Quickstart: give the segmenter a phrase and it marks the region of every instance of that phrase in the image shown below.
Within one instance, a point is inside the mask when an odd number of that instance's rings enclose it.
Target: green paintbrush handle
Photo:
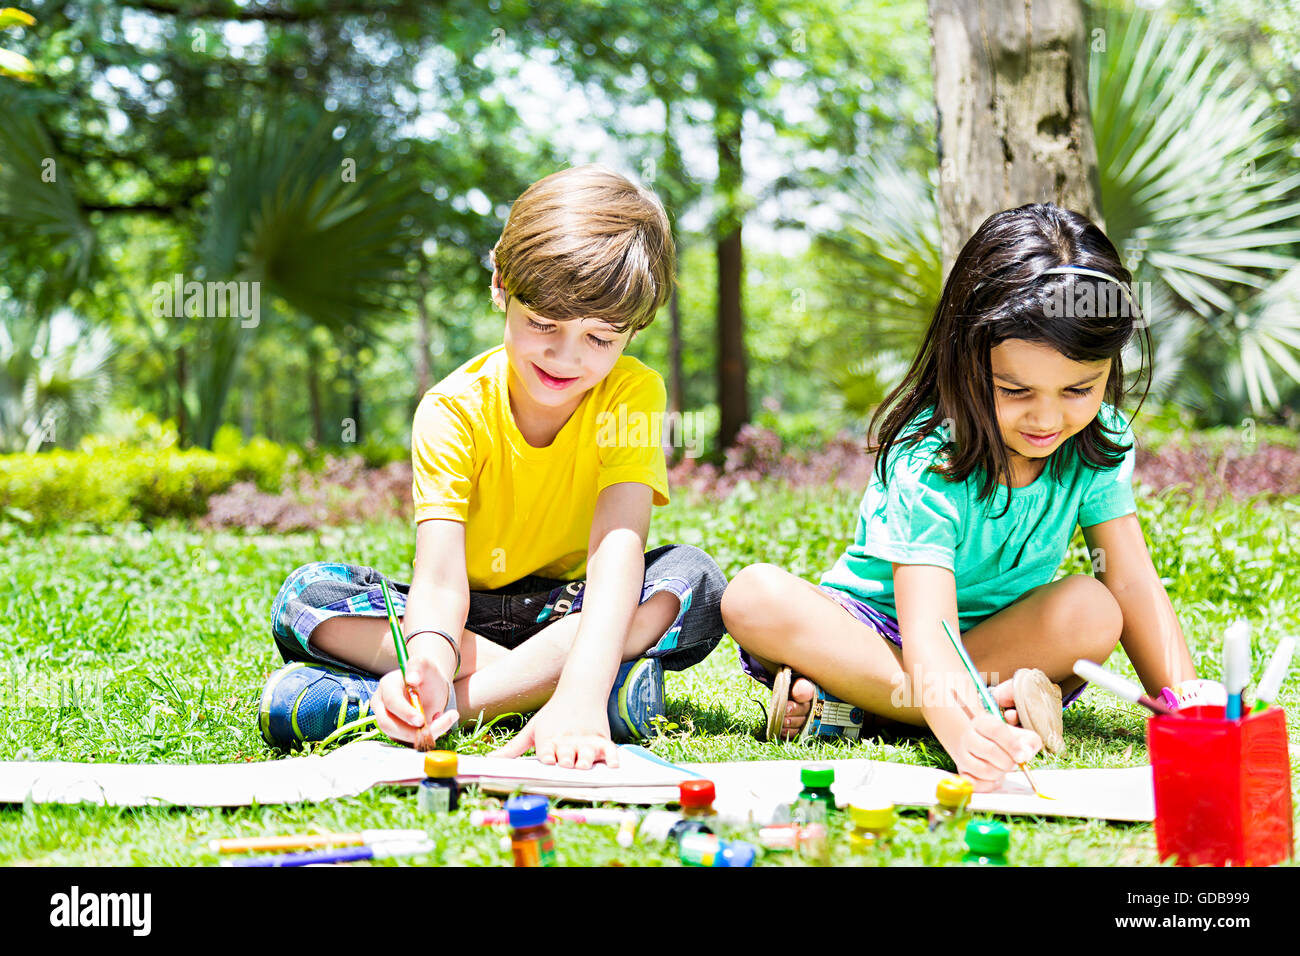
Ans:
[[[386,580],[381,578],[381,588],[384,600],[391,632],[393,637],[398,664],[404,678],[406,673],[407,655],[405,643],[402,638],[401,629],[387,586]]]
[[[991,694],[978,673],[967,651],[961,642],[954,634],[947,621],[940,619],[943,627],[954,649],[962,661],[963,665],[974,684],[985,708],[990,713],[1001,717],[1001,712]]]

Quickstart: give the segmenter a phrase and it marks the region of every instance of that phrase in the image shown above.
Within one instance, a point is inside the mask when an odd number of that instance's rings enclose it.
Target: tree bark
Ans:
[[[743,215],[740,192],[743,176],[741,161],[741,132],[742,112],[738,106],[720,104],[717,108],[715,126],[719,164],[717,191],[720,203],[716,249],[717,269],[718,398],[720,417],[718,448],[723,450],[733,444],[739,430],[749,420],[749,408],[742,300],[743,290],[743,260],[741,230]]]
[[[1032,202],[1050,202],[1082,213],[1101,225],[1096,152],[1087,93],[1087,58],[1082,3],[1072,0],[929,0],[932,58],[939,133],[940,213],[945,277],[964,243],[991,213]]]

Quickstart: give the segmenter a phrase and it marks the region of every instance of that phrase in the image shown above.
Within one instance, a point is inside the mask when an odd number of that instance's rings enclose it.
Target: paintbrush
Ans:
[[[406,697],[419,716],[422,728],[425,723],[425,716],[417,694],[414,689],[406,680],[406,672],[408,659],[406,646],[402,636],[401,629],[387,586],[386,580],[381,578],[381,587],[391,633],[393,638],[397,660],[404,682]]]
[[[961,660],[964,667],[975,686],[984,707],[987,711],[1005,722],[1001,709],[996,703],[991,693],[980,676],[963,644],[956,637],[946,620],[940,619],[943,627],[954,649]],[[1026,778],[1034,792],[1041,798],[1048,799],[1037,787],[1025,764],[1017,761],[1017,765]],[[969,718],[973,719],[974,715],[953,690],[953,694]]]

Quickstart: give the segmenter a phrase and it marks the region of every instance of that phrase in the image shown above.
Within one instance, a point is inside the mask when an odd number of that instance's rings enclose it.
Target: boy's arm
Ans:
[[[586,582],[578,629],[552,697],[509,744],[497,753],[502,756],[519,756],[532,746],[541,762],[588,769],[597,759],[617,767],[617,749],[610,739],[605,704],[622,660],[629,630],[644,585],[644,550],[650,522],[652,488],[637,482],[622,482],[605,487],[598,496],[590,535]]]
[[[1174,609],[1154,567],[1139,521],[1134,513],[1082,528],[1089,552],[1094,556],[1095,576],[1108,588],[1121,608],[1123,619],[1121,642],[1147,693],[1158,697],[1162,687],[1171,687],[1196,677],[1195,667]]]
[[[943,566],[892,564],[904,669],[908,677],[913,704],[918,704],[930,728],[957,764],[958,771],[973,779],[978,790],[994,789],[1006,773],[1015,769],[1012,754],[1027,759],[1038,747],[1031,747],[1027,731],[1004,724],[999,717],[985,713],[979,694],[940,622],[946,619],[956,634],[958,611],[954,573]],[[955,691],[977,717],[969,719],[952,698]]]
[[[459,643],[469,611],[469,591],[465,557],[465,525],[455,520],[429,519],[417,524],[415,564],[402,621],[403,637],[428,629],[442,630]],[[407,680],[417,691],[428,722],[422,729],[417,714],[401,692],[401,674],[393,670],[384,676],[374,709],[381,728],[392,738],[414,743],[422,730],[430,743],[455,726],[458,716],[455,711],[443,712],[455,674],[456,654],[446,640],[434,633],[416,635],[408,644]],[[396,667],[392,646],[387,646],[388,667]]]

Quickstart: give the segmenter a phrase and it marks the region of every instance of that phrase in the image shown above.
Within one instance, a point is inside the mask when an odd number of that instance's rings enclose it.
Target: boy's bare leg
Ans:
[[[338,659],[373,673],[382,674],[397,668],[398,664],[387,618],[352,617],[332,617],[317,625],[310,636],[310,644]],[[468,630],[463,630],[460,642],[462,677],[506,656],[510,652],[505,648]]]
[[[926,725],[917,698],[907,694],[901,651],[871,628],[855,620],[819,588],[773,565],[756,565],[743,569],[729,585],[721,603],[724,622],[735,640],[773,673],[784,664],[817,681],[829,692],[875,714],[916,726]],[[961,635],[978,669],[994,684],[1010,679],[1019,667],[1039,667],[1067,694],[1081,683],[1071,670],[1079,657],[1103,662],[1118,644],[1123,619],[1117,604],[1104,585],[1088,575],[1074,575],[1033,589],[1014,604]],[[814,688],[808,680],[796,680],[785,719],[785,732],[798,732],[807,717]]]
[[[578,630],[581,611],[568,615],[537,633],[512,651],[456,681],[455,689],[462,722],[473,722],[481,712],[485,720],[506,713],[528,713],[542,707],[553,693]],[[671,592],[659,591],[635,609],[623,647],[622,660],[639,658],[662,637],[679,613],[681,601]]]
[[[558,680],[578,627],[582,612],[574,612],[540,631],[512,651],[466,629],[461,636],[461,669],[454,686],[462,722],[474,722],[482,711],[485,720],[506,713],[535,711],[549,699]],[[388,622],[384,618],[335,617],[318,624],[311,636],[310,643],[332,656],[375,673],[385,673],[398,667]],[[681,608],[677,596],[662,590],[636,608],[623,649],[623,660],[635,659],[655,644],[673,622]]]

